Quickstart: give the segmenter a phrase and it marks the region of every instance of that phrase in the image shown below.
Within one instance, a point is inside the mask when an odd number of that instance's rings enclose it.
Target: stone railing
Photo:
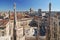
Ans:
[[[11,36],[2,36],[1,35],[0,40],[11,40]]]

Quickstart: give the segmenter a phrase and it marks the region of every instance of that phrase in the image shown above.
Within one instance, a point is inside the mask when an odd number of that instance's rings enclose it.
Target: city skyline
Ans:
[[[60,11],[59,8],[60,10],[60,6],[58,5],[60,2],[60,0],[44,0],[46,1],[42,0],[0,0],[0,11],[6,11],[10,10],[13,11],[13,5],[15,1],[16,5],[16,10],[19,11],[29,10],[29,8],[32,8],[34,10],[38,10],[39,8],[45,11],[46,10],[48,10],[50,1],[52,5],[52,10],[55,11]]]

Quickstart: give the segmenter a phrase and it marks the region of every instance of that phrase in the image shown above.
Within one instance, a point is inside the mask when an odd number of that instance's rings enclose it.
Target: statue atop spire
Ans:
[[[15,1],[13,7],[14,5],[14,9],[16,9],[16,4]]]

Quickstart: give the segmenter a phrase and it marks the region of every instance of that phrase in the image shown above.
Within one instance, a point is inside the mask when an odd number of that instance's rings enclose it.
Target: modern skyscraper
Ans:
[[[48,40],[50,40],[50,34],[51,36],[50,31],[50,23],[51,11],[51,3],[49,3],[49,19],[48,17],[49,21],[48,33]]]
[[[42,16],[41,9],[38,9],[38,12],[39,16]]]

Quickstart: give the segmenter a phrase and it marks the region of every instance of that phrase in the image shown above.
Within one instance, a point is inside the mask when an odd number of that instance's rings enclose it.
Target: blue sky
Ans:
[[[27,10],[29,10],[29,8],[33,8],[34,10],[38,10],[40,8],[43,10],[48,10],[49,6],[48,7],[50,1],[52,4],[52,10],[56,11],[60,11],[60,7],[59,3],[60,5],[60,0],[0,0],[0,11],[1,11],[13,10],[13,3],[16,2],[16,10],[22,11]]]

